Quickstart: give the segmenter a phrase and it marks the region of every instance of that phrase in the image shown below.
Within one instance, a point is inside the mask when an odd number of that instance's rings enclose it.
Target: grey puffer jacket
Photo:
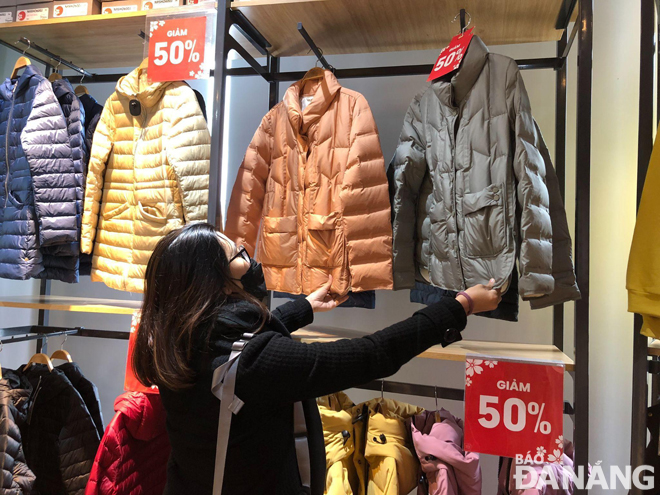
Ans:
[[[508,57],[490,53],[481,40],[475,35],[458,72],[450,78],[435,80],[414,98],[406,115],[398,147],[388,172],[393,216],[394,289],[413,288],[416,278],[444,289],[456,291],[495,279],[496,287],[507,288],[518,255],[520,276],[518,288],[522,298],[535,298],[554,294],[555,280],[553,273],[553,225],[546,167],[552,165],[545,161],[541,151],[545,145],[532,117],[529,100],[516,62]]]
[[[19,426],[25,419],[28,404],[29,390],[14,389],[20,387],[18,378],[10,372],[6,377],[0,380],[0,465],[2,469],[0,483],[0,492],[4,495],[28,495],[32,493],[35,481],[35,476],[26,463]]]
[[[17,79],[8,79],[0,85],[0,278],[25,279],[37,277],[45,270],[41,248],[60,246],[77,242],[79,235],[78,189],[81,180],[76,171],[64,116],[50,84],[34,66],[28,66]],[[57,273],[51,278],[58,278]]]

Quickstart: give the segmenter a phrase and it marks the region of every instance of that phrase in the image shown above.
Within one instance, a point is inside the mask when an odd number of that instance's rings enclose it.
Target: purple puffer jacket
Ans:
[[[563,440],[564,446],[561,463],[553,463],[527,465],[528,470],[520,474],[526,475],[524,480],[517,488],[515,476],[517,463],[512,459],[505,457],[499,472],[498,495],[572,495],[574,491],[574,449],[571,442]],[[554,479],[558,488],[553,488],[552,483],[545,483],[544,479]],[[536,475],[530,473],[528,469],[533,469]],[[546,474],[541,475],[545,466]],[[524,488],[529,485],[535,485],[531,488]]]
[[[481,472],[478,454],[463,451],[463,422],[444,409],[434,412],[427,411],[412,418],[411,430],[414,447],[421,464],[417,495],[480,495],[482,486]]]

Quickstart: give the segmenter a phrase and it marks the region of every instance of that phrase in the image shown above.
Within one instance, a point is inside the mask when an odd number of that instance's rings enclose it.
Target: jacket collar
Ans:
[[[299,81],[290,86],[286,92],[283,100],[287,110],[289,120],[294,130],[301,134],[307,134],[310,126],[319,119],[326,111],[334,99],[336,94],[340,91],[341,86],[331,71],[325,70],[323,79],[306,81]],[[313,96],[312,100],[304,110],[301,109],[300,100],[301,96]]]
[[[442,78],[431,84],[431,86],[438,97],[445,105],[452,106],[456,106],[460,104],[470,92],[482,71],[488,59],[489,53],[488,49],[479,37],[475,35],[471,41],[467,52],[458,71],[451,78],[451,84],[447,84],[447,80]]]
[[[116,91],[120,94],[130,99],[136,98],[140,103],[146,107],[150,107],[156,104],[161,98],[165,90],[172,83],[168,82],[163,82],[149,83],[147,75],[146,66],[144,63],[128,74],[120,78],[116,86]]]
[[[12,92],[18,93],[22,88],[26,86],[32,77],[43,77],[39,69],[32,65],[29,65],[24,69],[22,74],[16,79],[11,79],[7,78],[1,86],[0,84],[0,96],[4,99],[8,101],[12,99]]]
[[[115,411],[122,414],[124,418],[124,425],[132,436],[133,438],[144,441],[149,441],[161,435],[166,434],[166,414],[159,394],[135,392],[128,392],[118,396],[114,403]]]

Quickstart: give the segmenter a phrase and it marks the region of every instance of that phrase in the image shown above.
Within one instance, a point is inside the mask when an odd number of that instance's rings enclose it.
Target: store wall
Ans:
[[[591,325],[590,462],[602,460],[604,466],[628,464],[629,445],[632,319],[625,311],[624,273],[634,220],[634,190],[636,159],[639,10],[612,0],[598,0],[595,11],[592,185]],[[227,133],[226,138],[225,197],[230,190],[244,152],[267,107],[267,84],[257,77],[233,78],[229,84]],[[424,84],[424,76],[339,81],[345,86],[363,93],[369,102],[378,126],[385,159],[389,161],[395,149],[403,117],[411,98]],[[88,376],[99,386],[106,422],[111,417],[113,400],[122,390],[127,342],[73,337],[65,345]],[[472,317],[463,336],[468,339],[534,343],[551,343],[551,310],[530,311],[527,304],[521,303],[520,322],[513,324]],[[366,333],[377,330],[414,312],[420,306],[408,302],[408,291],[394,293],[378,292],[376,310],[340,309],[317,317],[315,324],[357,329]],[[534,115],[553,154],[555,141],[554,128],[555,76],[551,70],[523,72]],[[392,380],[456,387],[463,387],[463,370],[460,364],[418,359],[404,367]],[[436,51],[327,57],[332,65],[343,68],[364,66],[428,63],[437,57]],[[575,83],[576,61],[574,48],[569,66],[569,96],[566,197],[568,218],[572,230],[574,215]],[[128,331],[131,317],[50,312],[50,324]],[[139,299],[138,295],[114,291],[101,284],[92,284],[86,277],[78,286],[53,282],[53,294],[122,299]],[[554,56],[555,44],[545,43],[490,48],[496,52],[519,58]],[[36,322],[36,313],[0,308],[0,326]],[[38,291],[38,283],[0,280],[0,295]],[[483,463],[486,492],[495,489],[497,458],[484,456]],[[282,70],[305,70],[314,64],[310,57],[282,60]],[[113,84],[88,84],[90,91],[101,103],[113,91]],[[566,309],[566,352],[571,356],[573,308],[571,303]],[[17,54],[0,47],[0,67],[8,74]],[[6,347],[0,363],[24,361],[28,348],[22,354],[13,350],[9,360]],[[395,396],[429,408],[435,407],[433,399]],[[463,403],[440,401],[440,405],[461,416]],[[355,402],[375,396],[373,392],[349,391]],[[195,82],[197,88],[210,99],[211,85]],[[566,397],[572,397],[572,380],[567,374]],[[566,421],[566,437],[571,437],[572,422]],[[54,349],[62,339],[51,339],[50,346]],[[284,301],[276,298],[274,305]]]

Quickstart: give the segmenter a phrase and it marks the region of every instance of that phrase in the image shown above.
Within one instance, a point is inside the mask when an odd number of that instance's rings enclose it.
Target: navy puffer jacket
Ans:
[[[17,79],[8,79],[0,85],[0,278],[25,279],[37,277],[45,270],[41,249],[45,247],[58,246],[77,242],[79,235],[78,187],[82,180],[77,175],[65,119],[50,83],[34,66],[28,66]]]
[[[84,109],[85,117],[84,121],[85,131],[85,143],[86,153],[84,163],[84,174],[87,175],[87,168],[93,140],[93,136],[103,110],[103,107],[95,98],[88,94],[83,94],[78,97]]]
[[[52,81],[52,87],[66,121],[76,178],[76,198],[77,230],[80,231],[80,226],[84,194],[83,171],[83,165],[87,152],[85,142],[85,129],[84,125],[85,117],[84,109],[68,80],[64,79]],[[44,269],[39,276],[40,278],[53,279],[73,283],[79,281],[79,265],[80,249],[79,240],[73,243],[44,247],[42,249]]]

